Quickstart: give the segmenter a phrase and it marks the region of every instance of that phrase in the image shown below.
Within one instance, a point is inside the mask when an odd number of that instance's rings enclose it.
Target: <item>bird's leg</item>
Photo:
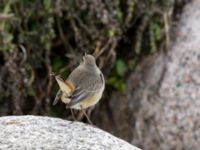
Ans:
[[[91,107],[87,109],[87,112],[88,116],[91,116],[92,111],[94,110],[95,106],[91,106]]]
[[[66,105],[66,109],[71,109],[70,110],[72,117],[73,121],[71,122],[76,121],[78,120],[76,118],[74,112],[72,109],[73,108],[70,108],[70,107],[67,103]]]
[[[77,120],[71,107],[70,110],[72,115],[73,121],[77,121]]]
[[[82,107],[81,105],[81,110],[86,117],[89,123],[89,124],[93,125],[92,121],[89,119],[89,117],[85,111]]]
[[[81,112],[79,113],[78,114],[77,119],[78,121],[82,120],[82,119],[85,115]]]

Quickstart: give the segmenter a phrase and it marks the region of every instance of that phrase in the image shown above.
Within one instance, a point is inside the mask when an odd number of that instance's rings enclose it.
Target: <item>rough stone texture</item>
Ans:
[[[173,44],[172,49],[169,54],[169,59],[167,65],[167,70],[166,72],[160,88],[160,91],[162,106],[160,110],[163,114],[162,116],[158,116],[158,120],[161,120],[158,126],[158,130],[162,135],[163,139],[165,139],[165,144],[169,144],[173,147],[176,147],[180,149],[199,149],[200,145],[200,33],[199,35],[200,27],[200,1],[196,0],[185,8],[184,13],[181,20],[179,25],[179,29],[176,34],[177,39]]]
[[[60,119],[52,118],[48,117],[30,116],[10,116],[6,117],[0,117],[0,149],[3,150],[22,150],[26,149],[30,150],[32,149],[59,150],[63,149],[68,150],[86,150],[90,149],[95,150],[139,150],[139,149],[122,140],[115,137],[103,131],[92,126],[77,122],[72,122]]]
[[[128,81],[134,83],[142,79],[142,81],[135,86],[129,87],[127,93],[132,91],[132,95],[128,95],[129,101],[130,102],[129,107],[139,108],[136,114],[133,134],[133,143],[137,145],[142,145],[142,148],[147,149],[160,149],[167,150],[171,149],[198,150],[200,146],[200,0],[194,0],[188,4],[184,9],[180,20],[177,24],[172,33],[175,38],[168,49],[166,54],[161,53],[153,59],[153,64],[149,65],[150,69],[146,70],[142,76],[145,78],[141,78],[137,73],[131,76]]]

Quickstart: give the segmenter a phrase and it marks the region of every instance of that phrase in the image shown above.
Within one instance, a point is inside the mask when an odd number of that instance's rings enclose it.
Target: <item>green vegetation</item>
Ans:
[[[32,1],[24,0],[0,0],[0,80],[5,81],[0,86],[0,102],[5,105],[9,103],[13,108],[7,111],[11,114],[22,114],[27,113],[44,114],[48,112],[51,114],[62,114],[55,109],[51,108],[51,103],[57,91],[57,87],[53,78],[49,75],[53,72],[56,74],[62,74],[65,78],[70,72],[79,62],[83,52],[100,54],[97,60],[98,64],[102,64],[102,69],[106,72],[107,84],[107,89],[116,90],[122,92],[125,90],[125,78],[137,65],[144,56],[151,55],[158,52],[160,44],[165,42],[167,36],[165,30],[169,24],[173,14],[168,14],[174,6],[178,6],[182,3],[171,0],[143,0],[139,1],[133,0],[96,1],[86,0],[79,1],[69,0],[58,1],[48,0],[36,0]],[[30,108],[24,104],[27,99],[31,99],[34,106]],[[167,15],[167,20],[163,17]]]

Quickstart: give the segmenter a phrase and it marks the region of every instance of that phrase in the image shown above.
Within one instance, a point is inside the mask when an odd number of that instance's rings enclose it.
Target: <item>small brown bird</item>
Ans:
[[[60,88],[53,103],[54,106],[58,102],[60,98],[62,102],[66,104],[66,108],[81,110],[83,111],[83,112],[86,116],[89,122],[91,123],[91,122],[86,114],[83,109],[93,106],[101,99],[105,86],[104,76],[103,75],[99,68],[97,67],[95,59],[92,55],[87,55],[83,56],[82,60],[79,66],[73,70],[71,74],[69,76],[65,81],[59,76],[55,77],[58,84]]]

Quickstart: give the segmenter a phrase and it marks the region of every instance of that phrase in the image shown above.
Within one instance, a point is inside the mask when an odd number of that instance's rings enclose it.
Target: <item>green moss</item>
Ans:
[[[60,69],[64,67],[65,67],[66,63],[65,65],[65,61],[64,63],[61,58],[56,57],[56,59],[55,57],[52,61],[52,68],[53,72],[59,72]]]
[[[125,90],[125,84],[123,80],[121,79],[123,78],[116,77],[114,76],[112,77],[107,80],[107,84],[114,88],[115,89],[121,92],[124,92]]]
[[[122,59],[118,59],[116,62],[115,66],[112,71],[112,73],[108,80],[107,79],[107,84],[111,86],[115,89],[121,92],[124,92],[125,91],[125,87],[124,76],[127,70],[127,67],[125,63]]]
[[[121,76],[125,76],[124,75],[127,69],[125,62],[121,59],[118,59],[116,62],[116,71],[117,75]]]

